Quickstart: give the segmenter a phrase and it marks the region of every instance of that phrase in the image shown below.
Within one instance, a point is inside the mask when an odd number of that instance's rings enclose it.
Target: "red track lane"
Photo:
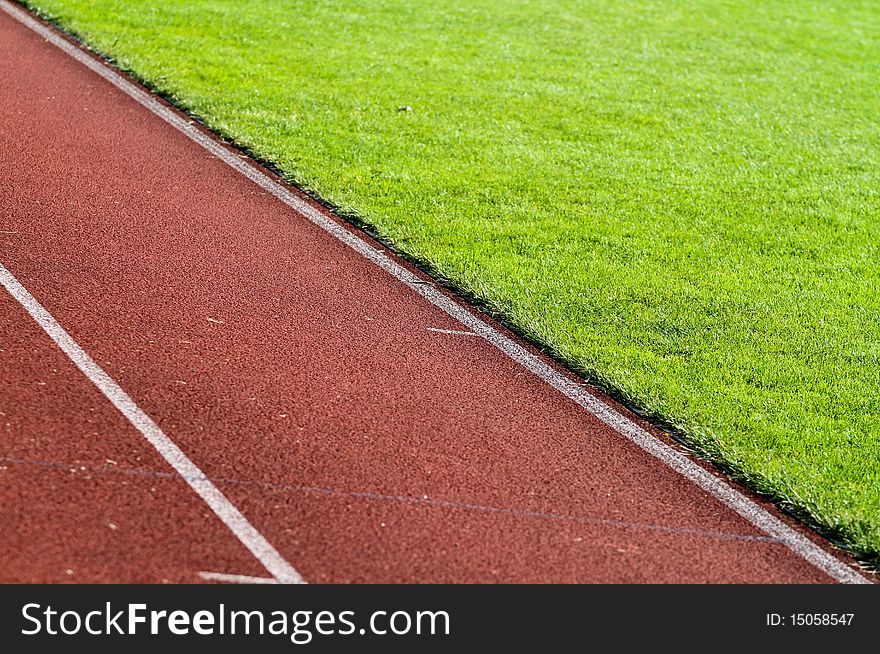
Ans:
[[[280,553],[310,582],[831,582],[829,577],[577,406],[479,337],[432,331],[465,329],[446,314],[254,185],[78,63],[0,12],[0,231],[0,261],[211,479]],[[266,577],[263,569],[125,420],[100,395],[8,295],[3,295],[1,380],[6,417],[1,494],[5,513],[1,576],[17,580],[58,579],[58,571],[85,559],[76,581],[191,579],[199,569]],[[93,549],[107,537],[100,527],[111,515],[134,524],[121,548]],[[163,473],[154,480],[105,470],[108,457],[121,469]],[[88,473],[66,473],[68,462],[101,468]],[[39,386],[50,368],[55,392]],[[163,495],[148,498],[149,487],[162,485]]]
[[[240,574],[265,576],[265,571],[136,431],[77,369],[11,297],[0,294],[0,378],[3,390],[0,396],[0,524],[4,524],[0,560],[0,582],[69,582],[197,582],[196,572],[234,570]]]

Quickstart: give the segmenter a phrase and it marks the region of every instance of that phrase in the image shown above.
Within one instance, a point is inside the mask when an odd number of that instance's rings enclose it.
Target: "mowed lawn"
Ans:
[[[880,556],[880,3],[851,1],[606,1],[437,0],[433,1],[39,0],[29,3],[255,155],[274,163],[288,178],[381,236],[577,370],[681,433],[691,446],[876,565]]]

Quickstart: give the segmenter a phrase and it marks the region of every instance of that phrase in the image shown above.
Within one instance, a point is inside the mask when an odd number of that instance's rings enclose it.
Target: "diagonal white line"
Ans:
[[[79,369],[153,446],[194,491],[198,494],[244,546],[252,553],[279,583],[304,583],[297,572],[186,455],[130,397],[74,340],[53,317],[19,282],[4,266],[0,263],[0,282],[47,334]]]
[[[148,93],[105,64],[95,59],[6,0],[0,0],[0,8],[125,93],[208,151],[304,217],[365,257],[446,313],[485,338],[514,361],[530,371],[603,422],[728,506],[756,527],[782,543],[795,553],[839,582],[861,584],[873,583],[736,490],[642,428],[618,411],[591,395],[538,358],[430,285],[426,284],[359,236],[347,230],[272,178],[248,164]]]

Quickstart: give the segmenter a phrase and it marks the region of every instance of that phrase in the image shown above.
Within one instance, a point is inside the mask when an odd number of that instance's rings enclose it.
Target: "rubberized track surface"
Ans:
[[[511,359],[504,352],[250,180],[75,60],[0,11],[0,263],[190,459],[286,562],[309,582],[732,582],[827,583],[835,579]],[[197,582],[201,571],[266,578],[266,569],[141,434],[106,398],[10,294],[0,290],[0,521],[0,582]]]

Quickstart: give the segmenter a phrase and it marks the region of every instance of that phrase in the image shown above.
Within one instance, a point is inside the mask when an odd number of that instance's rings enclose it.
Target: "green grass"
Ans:
[[[880,7],[876,2],[614,1],[592,3],[557,0],[309,1],[38,0],[30,3],[206,122],[209,126],[280,169],[289,179],[360,221],[580,372],[681,431],[691,445],[876,565],[880,560],[880,78]]]

